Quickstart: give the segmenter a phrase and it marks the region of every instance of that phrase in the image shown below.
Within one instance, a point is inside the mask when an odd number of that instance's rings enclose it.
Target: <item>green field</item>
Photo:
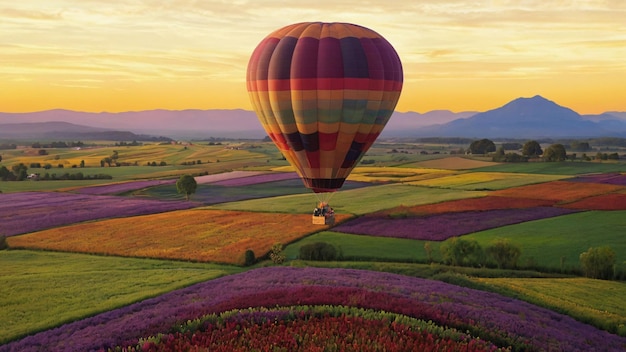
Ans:
[[[616,262],[621,266],[626,260],[626,242],[623,237],[626,232],[626,211],[589,211],[522,223],[484,231],[465,236],[469,239],[475,239],[482,245],[486,245],[494,239],[499,238],[506,238],[521,247],[522,253],[520,260],[521,265],[533,263],[541,267],[561,269],[561,258],[563,258],[565,268],[579,268],[579,255],[592,247],[609,246],[616,252]]]
[[[480,168],[475,171],[488,172],[499,172],[522,173],[551,174],[554,175],[574,175],[592,173],[626,172],[626,163],[622,162],[593,162],[571,161],[565,162],[537,162],[515,163],[505,163],[497,165]]]
[[[0,344],[36,331],[44,330],[68,322],[120,307],[196,283],[241,271],[238,267],[212,264],[198,264],[182,262],[112,257],[24,250],[0,251],[0,285],[2,292],[0,315]]]
[[[337,213],[346,213],[360,215],[402,205],[408,206],[440,202],[448,200],[483,196],[485,192],[477,192],[440,189],[398,184],[389,184],[387,185],[373,186],[338,192],[334,194],[329,202]],[[276,212],[295,212],[299,213],[306,212],[311,212],[316,205],[317,199],[313,193],[301,195],[294,195],[263,199],[259,199],[215,205],[215,208],[231,210],[257,211],[261,209],[269,209]]]

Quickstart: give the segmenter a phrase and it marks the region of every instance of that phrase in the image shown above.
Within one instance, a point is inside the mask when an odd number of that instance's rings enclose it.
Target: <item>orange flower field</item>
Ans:
[[[461,199],[431,204],[420,205],[409,207],[403,206],[389,209],[372,215],[375,216],[393,216],[399,214],[407,216],[418,216],[423,215],[482,210],[513,209],[517,209],[548,206],[552,206],[555,202],[551,200],[524,198],[502,197],[487,196],[483,197]]]
[[[575,202],[562,205],[564,207],[572,209],[589,210],[626,210],[626,193],[612,193],[586,198]]]
[[[81,223],[8,238],[11,248],[26,248],[135,257],[142,257],[224,263],[241,265],[244,261],[245,250],[252,249],[257,257],[267,254],[275,243],[287,244],[325,227],[311,223],[311,215],[301,214],[287,214],[195,209],[132,217]],[[347,220],[350,215],[336,214],[336,222]]]
[[[626,188],[623,186],[617,185],[590,183],[585,183],[562,181],[555,181],[518,187],[495,191],[491,194],[495,196],[500,196],[526,198],[550,200],[557,202],[572,202],[580,199],[619,191]]]

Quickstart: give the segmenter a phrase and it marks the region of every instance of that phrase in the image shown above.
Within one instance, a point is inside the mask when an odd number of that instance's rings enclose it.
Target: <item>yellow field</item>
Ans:
[[[408,182],[438,178],[443,176],[455,174],[455,172],[447,170],[424,168],[409,168],[387,167],[357,167],[352,172],[347,180],[365,182]]]
[[[626,312],[623,299],[626,292],[626,284],[621,282],[583,278],[564,278],[560,279],[526,278],[515,279],[511,278],[477,278],[473,280],[486,284],[509,289],[550,305],[567,311],[575,312],[580,316],[591,317],[614,323],[623,330],[626,323]]]
[[[453,170],[464,170],[471,169],[488,166],[497,165],[498,163],[486,161],[475,160],[466,158],[458,157],[448,157],[446,158],[436,159],[418,162],[412,165],[420,167],[431,168],[435,168]]]
[[[312,224],[310,214],[286,214],[194,209],[157,214],[84,223],[42,231],[26,235],[10,237],[7,241],[12,248],[40,249],[133,257],[142,257],[236,264],[243,264],[245,250],[252,249],[257,257],[267,254],[275,243],[287,244],[309,234],[328,227]],[[337,214],[336,218],[338,222],[347,219],[349,215]]]
[[[527,174],[517,173],[486,172],[471,172],[467,173],[452,175],[434,179],[411,182],[411,184],[420,186],[446,188],[473,189],[498,189],[521,186],[529,184],[545,182],[561,179],[566,176],[556,175]]]

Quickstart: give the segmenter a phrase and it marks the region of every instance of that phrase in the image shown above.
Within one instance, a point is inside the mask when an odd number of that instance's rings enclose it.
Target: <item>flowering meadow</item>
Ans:
[[[266,173],[262,174],[245,177],[240,177],[228,179],[217,181],[212,184],[216,185],[230,187],[248,186],[263,183],[273,182],[294,179],[299,179],[299,176],[295,173]]]
[[[155,214],[81,223],[8,238],[9,245],[14,248],[40,249],[71,252],[167,259],[172,259],[233,264],[243,264],[245,251],[251,248],[257,257],[265,256],[275,243],[288,243],[328,226],[313,225],[309,214],[289,214],[192,209]],[[345,220],[349,215],[337,214],[337,221]]]
[[[549,182],[524,186],[500,190],[493,192],[492,195],[513,197],[528,198],[551,200],[558,202],[570,202],[589,197],[618,191],[623,190],[625,186],[597,183],[587,183],[564,181]]]
[[[198,205],[192,202],[176,201],[166,201],[110,196],[102,196],[53,192],[23,192],[19,193],[0,193],[0,234],[10,236],[32,232],[50,228],[92,220],[123,217],[131,217],[139,215],[159,213],[176,210],[191,208]]]
[[[73,192],[81,194],[100,195],[113,194],[117,194],[161,185],[172,184],[176,184],[176,179],[170,179],[168,180],[149,180],[135,181],[102,185],[85,187],[73,190]]]
[[[501,209],[517,209],[552,206],[555,202],[550,200],[523,198],[486,196],[484,197],[468,198],[436,203],[413,206],[401,206],[385,210],[369,215],[375,217],[386,216],[391,218],[398,217],[406,217],[445,213],[472,211],[480,210],[483,211]]]
[[[532,207],[519,209],[498,209],[482,211],[472,211],[444,213],[419,217],[393,218],[386,217],[364,216],[348,221],[333,228],[333,231],[355,234],[433,241],[443,241],[449,238],[498,227],[535,220],[553,217],[570,213],[575,210],[551,207]]]
[[[561,205],[560,206],[567,208],[573,209],[584,210],[626,210],[626,193],[608,193],[610,194],[605,194],[586,198],[573,202]]]
[[[563,178],[563,176],[516,173],[490,172],[469,172],[459,174],[419,181],[410,183],[417,185],[431,187],[452,188],[466,190],[487,190],[503,189],[521,186],[534,183],[552,181]]]
[[[191,321],[178,327],[175,332],[139,341],[136,347],[130,346],[126,351],[187,351],[196,348],[207,348],[212,351],[315,351],[431,351],[436,350],[473,352],[484,351],[505,351],[490,342],[461,333],[454,329],[444,328],[432,323],[398,314],[343,306],[292,306],[268,309],[264,308],[234,310],[218,314],[213,314]]]
[[[457,330],[497,346],[529,351],[623,351],[626,347],[626,338],[605,332],[561,314],[521,301],[493,293],[474,290],[436,281],[380,272],[348,269],[277,267],[266,267],[203,282],[153,298],[44,331],[0,347],[0,352],[19,351],[104,351],[120,346],[136,346],[150,337],[162,334],[174,334],[184,324],[209,314],[244,308],[315,305],[347,306],[394,313],[432,322],[439,326]],[[286,327],[270,327],[267,331],[277,331],[278,336],[270,335],[279,342],[285,339],[279,332],[286,331]],[[229,329],[232,334],[240,334],[236,329]]]
[[[577,182],[596,183],[617,185],[626,186],[626,174],[618,173],[600,173],[598,174],[584,175],[568,179],[567,181],[573,182]]]

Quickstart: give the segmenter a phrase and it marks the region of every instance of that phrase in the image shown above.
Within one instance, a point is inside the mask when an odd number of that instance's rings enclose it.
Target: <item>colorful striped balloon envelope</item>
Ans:
[[[358,25],[343,23],[308,22],[293,24],[277,30],[265,37],[255,49],[249,61],[247,72],[247,87],[253,107],[262,125],[270,138],[301,177],[305,186],[317,193],[337,191],[342,186],[345,180],[377,138],[392,115],[400,95],[403,83],[403,73],[400,58],[390,43],[376,32]]]

